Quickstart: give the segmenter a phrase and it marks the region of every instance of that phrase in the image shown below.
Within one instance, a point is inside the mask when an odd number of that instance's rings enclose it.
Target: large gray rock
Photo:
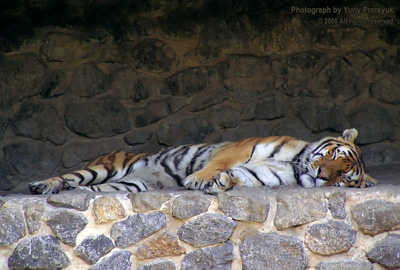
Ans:
[[[121,251],[117,251],[110,255],[104,258],[98,263],[94,266],[88,269],[91,270],[105,270],[103,269],[112,270],[130,270],[132,264],[130,260],[131,254],[131,252],[123,250]]]
[[[301,88],[310,73],[321,66],[323,55],[320,53],[314,51],[305,52],[296,54],[283,59],[274,61],[272,64],[273,69],[275,72],[277,77],[275,81],[275,87],[284,93],[292,96],[297,89]]]
[[[208,248],[198,249],[189,253],[183,258],[182,263],[182,270],[201,270],[205,269],[210,270],[231,270],[232,264],[234,257],[234,245],[230,240],[227,243]]]
[[[278,123],[274,126],[273,130],[271,135],[276,136],[283,136],[281,135],[296,137],[294,138],[301,139],[307,141],[313,141],[314,139],[312,133],[312,131],[306,128],[304,124],[299,118],[292,116],[288,116],[283,119]]]
[[[362,147],[363,159],[367,166],[380,164],[391,164],[400,162],[400,145],[398,142],[397,144],[390,142],[379,142],[381,143],[376,143]]]
[[[69,92],[82,97],[91,97],[104,92],[108,91],[111,85],[110,78],[92,62],[88,62],[75,69],[73,74],[68,88],[68,92]]]
[[[282,236],[275,233],[249,233],[247,236],[245,235],[243,240],[240,245],[240,253],[243,263],[243,270],[303,270],[307,265],[308,260],[302,242],[298,239],[292,237]]]
[[[373,51],[373,55],[372,56],[375,63],[377,73],[378,72],[387,73],[394,77],[394,78],[398,78],[400,75],[400,60],[398,56],[400,55],[400,51],[398,48],[397,51],[393,50],[389,50],[381,48],[378,48]]]
[[[107,254],[115,247],[111,239],[102,234],[96,238],[87,238],[80,243],[74,250],[74,254],[89,264],[94,264],[102,257]]]
[[[278,230],[282,230],[288,228],[300,225],[326,217],[327,208],[325,201],[325,197],[322,191],[318,191],[314,189],[308,189],[300,190],[296,190],[279,192],[276,197],[277,205],[277,212],[275,217],[274,224]],[[301,202],[301,207],[299,207],[299,202]]]
[[[45,88],[41,93],[41,97],[43,98],[47,98],[56,97],[63,95],[67,90],[67,77],[64,71],[60,70],[50,70],[48,76],[48,82]]]
[[[30,235],[31,234],[33,234],[39,230],[44,217],[44,210],[45,206],[43,202],[39,201],[34,202],[25,204],[23,208],[25,212],[24,211],[25,218]]]
[[[138,16],[133,22],[133,30],[138,34],[141,36],[150,36],[150,35],[155,33],[156,29],[156,25],[155,24],[151,18]]]
[[[396,230],[400,228],[400,203],[396,203],[374,199],[359,204],[352,207],[351,211],[353,219],[355,220],[360,231],[366,234],[371,235],[375,235],[379,233]]]
[[[337,221],[331,220],[325,223],[310,225],[312,226],[307,227],[304,238],[305,243],[309,249],[313,252],[317,254],[324,255],[331,255],[346,252],[352,247],[355,242],[357,233],[351,226],[346,223],[342,221]]]
[[[303,23],[299,17],[275,17],[272,21],[267,17],[269,13],[264,13],[264,17],[269,19],[264,20],[260,20],[258,27],[258,32],[256,37],[253,41],[258,48],[264,55],[268,55],[276,53],[279,55],[289,55],[300,52],[308,51],[315,47],[315,38],[307,25]],[[273,11],[274,9],[269,6],[264,9]],[[265,31],[266,24],[268,28],[273,28],[269,31]]]
[[[173,114],[179,110],[185,105],[185,101],[180,98],[167,97],[167,98],[157,100],[153,100],[147,103],[145,108],[139,108],[141,109],[135,108],[131,110],[134,120],[135,127],[140,127],[148,125],[166,117]]]
[[[5,160],[3,159],[4,160],[0,160],[0,195],[5,195],[7,194],[3,191],[9,191],[14,187],[13,184],[6,178],[10,178],[6,176],[10,175],[15,174],[15,170],[11,165],[7,164]],[[2,205],[1,200],[0,201],[0,205]]]
[[[231,91],[236,100],[245,104],[253,100],[265,92],[273,87],[274,75],[269,58],[265,57],[260,57],[260,58],[248,55],[231,55],[226,62],[218,63],[216,67],[223,78],[224,87]]]
[[[54,236],[48,235],[44,235],[21,241],[17,246],[12,254],[8,260],[8,266],[12,269],[35,269],[40,270],[49,269],[60,269],[66,267],[70,265],[70,261],[68,257],[64,252],[60,244]]]
[[[47,176],[54,172],[55,168],[60,164],[61,155],[59,151],[52,143],[48,142],[44,142],[29,140],[30,141],[13,142],[4,146],[4,158],[7,163],[13,167],[19,172],[26,176],[39,175],[43,176]]]
[[[374,67],[374,63],[372,59],[368,54],[361,50],[355,50],[345,55],[344,59],[349,62],[352,66],[356,67],[359,71],[366,72],[370,71],[375,68]]]
[[[258,97],[269,89],[270,89],[270,85],[266,79],[261,76],[256,77],[237,77],[227,78],[223,80],[224,87],[230,91],[231,91],[236,100],[242,103],[246,104],[252,101],[257,99]]]
[[[287,101],[285,99],[282,95],[268,95],[268,96],[248,104],[244,112],[243,117],[245,120],[262,119],[266,119],[271,120],[283,117],[287,115],[288,109]]]
[[[134,211],[138,211],[140,212],[152,210],[160,210],[162,206],[166,203],[171,200],[172,196],[167,192],[163,192],[162,190],[156,190],[154,191],[142,192],[134,194],[128,194],[128,198],[129,198],[132,204],[132,207]]]
[[[8,120],[9,122],[8,118],[2,110],[0,116],[0,140],[2,140],[6,129],[8,125]]]
[[[177,268],[177,267],[173,261],[169,260],[159,260],[161,261],[156,261],[138,266],[137,270],[176,270]]]
[[[303,121],[306,126],[314,131],[319,132],[328,129],[333,129],[340,132],[343,131],[345,124],[344,108],[342,104],[333,100],[329,98],[315,98],[305,97],[296,101],[292,105],[296,115]]]
[[[17,242],[26,235],[24,218],[18,210],[14,209],[5,209],[0,211],[0,246],[7,246]]]
[[[0,191],[8,191],[12,189],[13,187],[12,183],[7,179],[6,178],[6,172],[4,171],[0,171]],[[2,169],[0,164],[0,170]]]
[[[22,136],[46,141],[46,139],[56,144],[63,144],[71,137],[59,118],[56,107],[51,104],[40,101],[27,101],[22,104],[18,112],[13,116],[13,123],[14,129],[17,134]]]
[[[110,234],[112,239],[114,239],[118,247],[123,248],[129,247],[144,238],[153,234],[166,226],[166,214],[159,212],[152,212],[154,213],[143,214],[141,213],[130,216],[123,221],[117,222],[113,224]]]
[[[230,90],[237,101],[243,103],[247,103],[253,100],[272,87],[274,74],[270,67],[270,62],[268,58],[264,57],[260,58],[248,55],[231,55],[226,62],[221,62],[215,66],[223,78],[223,83],[226,89]]]
[[[305,70],[318,68],[321,63],[321,59],[323,56],[323,54],[319,52],[313,51],[307,51],[309,52],[304,52],[292,55],[284,59],[283,62],[287,64],[290,67],[300,70]]]
[[[391,141],[395,140],[397,136],[398,124],[397,120],[398,118],[393,112],[382,106],[374,103],[362,103],[360,106],[352,110],[351,114],[351,118],[350,122],[352,127],[357,128],[359,135],[356,141],[361,144],[368,144],[377,142],[385,140],[389,140]]]
[[[223,102],[228,99],[228,92],[223,89],[213,89],[198,94],[192,99],[188,107],[188,111],[195,112],[204,110],[216,104],[222,103]]]
[[[162,121],[157,131],[158,142],[163,145],[177,145],[195,143],[201,143],[206,136],[214,131],[214,127],[212,123],[208,120],[203,118],[192,116],[179,116],[177,117],[170,117]]]
[[[263,222],[267,218],[269,210],[270,204],[266,194],[260,193],[254,190],[249,191],[248,189],[235,189],[235,190],[218,194],[218,200],[219,208],[223,211],[225,215],[230,217],[236,220],[244,221]]]
[[[334,218],[344,219],[347,216],[345,208],[346,197],[346,193],[342,192],[334,192],[327,195],[328,201],[328,207],[331,213]]]
[[[2,59],[2,68],[0,72],[0,110],[9,110],[13,105],[22,100],[39,94],[46,85],[46,79],[47,67],[40,61],[37,58],[33,53],[27,53],[25,54],[14,54],[6,56]]]
[[[251,77],[255,75],[260,73],[264,74],[266,73],[270,73],[270,62],[269,58],[265,57],[258,57],[250,55],[244,54],[246,55],[239,55],[235,54],[233,55],[229,55],[227,60],[216,65],[216,68],[223,78],[240,77]]]
[[[76,35],[63,33],[51,33],[46,36],[43,44],[40,49],[40,53],[42,57],[48,61],[53,62],[66,62],[83,59],[87,58],[93,50],[94,44],[90,43],[88,40]]]
[[[340,27],[338,28],[323,28],[318,31],[314,34],[315,36],[315,41],[317,45],[322,47],[331,49],[333,48],[338,49],[343,48],[347,48],[348,51],[350,48],[355,47],[357,48],[364,39],[367,34],[367,30],[357,27]]]
[[[153,136],[153,131],[150,129],[144,128],[142,129],[134,129],[124,136],[124,141],[129,145],[134,145],[143,144],[147,141]]]
[[[156,39],[152,39],[148,38],[138,43],[132,51],[132,55],[135,63],[138,68],[143,68],[149,70],[153,72],[164,72],[169,71],[176,67],[179,62],[176,54],[174,50],[166,45],[163,41]]]
[[[224,130],[221,136],[223,141],[237,141],[252,137],[266,137],[271,135],[273,126],[270,125],[268,121],[264,120],[254,120],[256,121],[241,122],[236,128]]]
[[[91,193],[74,193],[73,197],[69,192],[68,192],[67,193],[63,193],[49,196],[47,199],[48,203],[57,207],[76,209],[76,210],[85,211],[89,208],[90,200],[94,198],[95,195]]]
[[[110,136],[126,132],[130,130],[132,126],[131,125],[130,116],[126,109],[114,98],[107,96],[104,97],[92,99],[85,101],[71,103],[66,107],[65,117],[68,128],[77,133],[92,138],[97,138],[105,136]]]
[[[207,195],[199,193],[196,194],[188,194],[182,195],[173,200],[172,205],[172,215],[177,218],[182,219],[192,217],[198,215],[202,213],[207,212],[208,207],[212,204]]]
[[[370,262],[364,261],[356,261],[344,260],[346,261],[330,262],[322,262],[317,265],[316,270],[375,270],[375,268]]]
[[[340,57],[332,60],[313,78],[309,82],[309,86],[315,93],[322,94],[334,99],[338,98],[342,100],[348,100],[359,95],[364,87],[364,81],[363,77],[356,72],[350,65],[350,64]]]
[[[161,93],[166,95],[181,96],[189,97],[204,90],[217,91],[223,90],[219,80],[219,78],[215,68],[211,67],[198,67],[194,68],[189,68],[178,72],[172,75],[164,80],[165,86],[161,91]]]
[[[400,258],[398,255],[400,252],[400,235],[393,234],[389,234],[382,240],[375,243],[371,250],[367,252],[366,257],[371,261],[379,264],[387,269],[400,269]]]
[[[83,215],[73,210],[59,210],[61,211],[56,211],[50,214],[45,221],[47,225],[51,228],[57,237],[64,243],[74,247],[76,243],[76,238],[79,232],[83,230],[88,223],[87,218]]]
[[[208,114],[209,118],[214,120],[221,128],[232,128],[237,127],[237,126],[240,122],[241,118],[240,111],[234,108],[223,104],[222,106],[215,106],[210,109],[212,110],[208,110]]]
[[[399,87],[390,81],[391,80],[384,79],[370,85],[370,92],[371,96],[383,102],[395,105],[400,103],[400,87]]]
[[[178,235],[179,239],[196,247],[201,247],[215,244],[223,242],[229,239],[232,234],[235,227],[237,223],[234,221],[222,215],[217,214],[213,213],[207,213],[201,216],[182,225],[178,230]]]
[[[112,86],[110,92],[113,96],[118,98],[125,99],[131,99],[135,102],[139,102],[148,98],[155,92],[159,90],[162,84],[159,78],[154,76],[145,75],[138,73],[136,69],[130,68],[126,68],[124,69],[118,70],[112,73]]]

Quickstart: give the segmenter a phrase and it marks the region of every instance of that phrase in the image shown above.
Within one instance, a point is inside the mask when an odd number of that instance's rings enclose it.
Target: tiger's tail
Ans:
[[[138,192],[148,190],[150,189],[139,179],[120,180],[118,184],[114,182],[119,180],[131,173],[136,162],[148,154],[136,154],[121,152],[112,152],[112,153],[104,155],[91,162],[83,169],[59,176],[46,179],[42,181],[36,181],[29,183],[29,188],[32,193],[37,194],[50,194],[57,193],[63,190],[67,190],[78,189],[92,191],[109,191],[124,190],[132,192]]]

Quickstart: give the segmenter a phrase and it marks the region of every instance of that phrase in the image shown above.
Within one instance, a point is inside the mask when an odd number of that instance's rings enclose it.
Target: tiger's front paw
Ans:
[[[30,190],[32,194],[55,194],[59,192],[60,191],[62,179],[59,177],[54,177],[56,178],[51,178],[46,180],[40,181],[34,181],[29,183],[28,185]]]
[[[222,172],[216,176],[206,187],[204,190],[207,193],[211,194],[215,194],[226,191],[227,190],[231,188],[234,184],[232,181],[231,176],[227,173],[229,172]]]
[[[367,174],[365,174],[363,181],[365,183],[362,183],[361,187],[372,187],[378,184],[379,182],[374,178]]]
[[[183,187],[184,185],[187,189],[198,190],[203,190],[210,182],[210,180],[199,177],[193,174],[186,177],[186,178],[183,182]]]

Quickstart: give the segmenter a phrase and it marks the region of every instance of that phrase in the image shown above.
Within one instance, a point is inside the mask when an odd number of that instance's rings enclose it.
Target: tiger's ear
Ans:
[[[342,136],[343,139],[347,141],[351,141],[349,142],[354,143],[354,141],[357,137],[358,135],[358,131],[354,128],[350,128],[352,129],[347,129],[343,131]]]

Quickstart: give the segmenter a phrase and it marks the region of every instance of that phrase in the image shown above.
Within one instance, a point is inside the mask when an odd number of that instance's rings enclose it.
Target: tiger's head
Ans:
[[[362,155],[359,147],[354,144],[354,141],[358,135],[358,131],[353,128],[344,130],[340,137],[328,137],[319,141],[316,148],[311,153],[309,168],[309,173],[315,180],[317,186],[336,186],[359,187],[368,187],[377,184],[377,181],[365,172],[365,166],[362,160]]]

